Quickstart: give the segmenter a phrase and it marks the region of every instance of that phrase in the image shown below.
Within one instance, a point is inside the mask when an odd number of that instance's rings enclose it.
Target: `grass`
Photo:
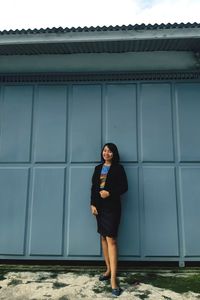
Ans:
[[[40,276],[39,274],[39,278],[38,276],[37,282],[41,282],[46,280],[49,279],[49,275],[44,274],[46,275],[42,274]]]
[[[101,285],[97,283],[93,288],[93,291],[98,294],[99,293],[104,293],[102,292],[108,293],[108,292],[110,293],[111,292],[111,288],[109,284],[107,283],[106,283],[102,285]]]
[[[13,279],[7,284],[10,285],[15,285],[15,286],[23,283],[22,280],[17,279]]]
[[[4,276],[8,273],[6,272],[1,271],[0,274],[0,281],[3,280],[5,280],[7,278]]]
[[[94,277],[97,273],[96,269],[95,271],[93,270],[78,270],[80,271],[77,270],[72,272],[77,275],[86,275],[90,277]]]
[[[129,275],[125,278],[123,280],[124,283],[128,283],[129,285],[133,285],[136,280],[137,280],[142,283],[148,284],[164,289],[168,289],[180,294],[185,293],[191,291],[191,292],[200,293],[200,274],[190,275],[184,277],[172,276],[166,276],[158,275],[154,273],[148,273],[144,275],[140,274],[131,274]]]
[[[68,300],[70,299],[66,296],[63,296],[58,299],[59,300]]]
[[[58,275],[58,273],[56,272],[51,272],[53,273],[49,274],[49,278],[54,279],[56,279]]]
[[[127,272],[124,271],[119,274],[121,284],[127,286],[131,287],[135,287],[135,281],[139,281],[139,282],[152,285],[152,286],[173,291],[180,294],[189,292],[189,291],[200,294],[200,268],[194,268],[192,269],[172,269],[168,271],[172,274],[168,276],[165,271],[163,276],[159,274],[159,270],[151,270],[147,269],[143,271],[139,270],[135,273]],[[67,274],[68,272],[72,272],[77,275],[88,275],[92,277],[99,274],[104,269],[96,268],[89,268],[91,269],[83,268],[76,269],[70,268],[53,266],[51,267],[45,266],[40,268],[40,266],[35,267],[27,266],[22,266],[21,265],[19,269],[18,266],[13,266],[10,270],[8,265],[2,266],[1,264],[0,269],[0,281],[5,280],[8,272],[18,272],[22,271],[24,272],[28,271],[34,273],[40,271],[44,272],[48,272],[48,274],[42,274],[37,278],[36,282],[44,282],[50,278],[56,280],[57,276],[61,274]],[[92,288],[95,293],[111,292],[110,284],[101,285],[98,283]],[[57,281],[53,283],[53,289],[58,289],[67,286],[66,284]],[[8,285],[17,285],[22,283],[22,281],[18,279],[12,279]],[[137,291],[141,299],[147,299],[149,295],[145,292],[141,292]],[[166,300],[172,300],[168,297],[165,297]],[[200,295],[196,297],[200,299]]]
[[[70,284],[67,284],[59,282],[54,282],[52,286],[53,289],[57,289],[65,287],[69,285]]]
[[[145,291],[139,294],[134,295],[143,300],[144,299],[148,299],[150,294],[152,293],[149,291]]]

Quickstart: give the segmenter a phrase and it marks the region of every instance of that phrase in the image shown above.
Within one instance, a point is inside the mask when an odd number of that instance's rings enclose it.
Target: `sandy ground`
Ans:
[[[0,278],[0,299],[3,300],[48,300],[53,299],[57,300],[98,299],[109,299],[113,298],[111,294],[110,287],[108,283],[99,282],[98,277],[100,275],[91,275],[86,272],[82,274],[78,274],[75,272],[60,273],[48,272],[29,272],[9,272]],[[121,299],[132,300],[136,299],[161,300],[185,300],[200,299],[200,294],[197,294],[190,292],[183,294],[179,294],[169,290],[157,288],[153,286],[142,283],[138,284],[127,284],[123,279],[119,277],[120,285],[124,292],[117,298]]]

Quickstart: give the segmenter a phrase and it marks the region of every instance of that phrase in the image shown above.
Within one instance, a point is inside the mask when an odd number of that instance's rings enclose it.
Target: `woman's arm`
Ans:
[[[116,181],[107,189],[106,189],[109,193],[111,197],[118,197],[124,193],[128,190],[128,183],[126,174],[124,169],[122,165],[118,165],[116,169],[115,179]]]
[[[94,215],[98,215],[98,212],[96,207],[92,205],[91,206],[91,213]]]
[[[97,170],[96,172],[96,166],[92,177],[91,195],[90,203],[92,206],[96,206],[96,202],[98,194],[97,194],[96,179],[96,174]]]

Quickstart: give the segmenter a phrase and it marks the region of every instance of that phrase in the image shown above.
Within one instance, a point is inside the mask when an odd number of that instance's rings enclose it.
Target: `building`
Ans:
[[[119,252],[121,260],[132,261],[177,261],[181,266],[186,261],[200,261],[199,217],[200,205],[200,69],[200,24],[182,24],[140,25],[81,28],[55,28],[49,29],[4,31],[0,32],[0,259],[10,259],[95,260],[102,260],[99,238],[96,232],[96,223],[89,210],[91,176],[95,165],[100,161],[101,146],[108,141],[116,142],[120,150],[122,162],[127,171],[129,183],[129,191],[123,198],[123,212],[119,240]]]

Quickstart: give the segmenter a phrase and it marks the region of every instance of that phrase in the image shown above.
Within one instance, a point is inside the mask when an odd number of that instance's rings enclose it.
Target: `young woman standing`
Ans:
[[[117,284],[117,262],[118,258],[117,249],[117,236],[121,213],[121,207],[120,196],[128,190],[127,178],[123,166],[119,163],[120,159],[118,150],[116,145],[112,143],[106,143],[103,147],[101,154],[102,163],[96,166],[92,177],[91,200],[91,208],[92,214],[96,216],[98,232],[101,236],[101,240],[102,248],[107,269],[105,273],[100,276],[99,280],[102,281],[110,279],[111,281],[112,293],[115,297],[121,295],[121,290]]]

